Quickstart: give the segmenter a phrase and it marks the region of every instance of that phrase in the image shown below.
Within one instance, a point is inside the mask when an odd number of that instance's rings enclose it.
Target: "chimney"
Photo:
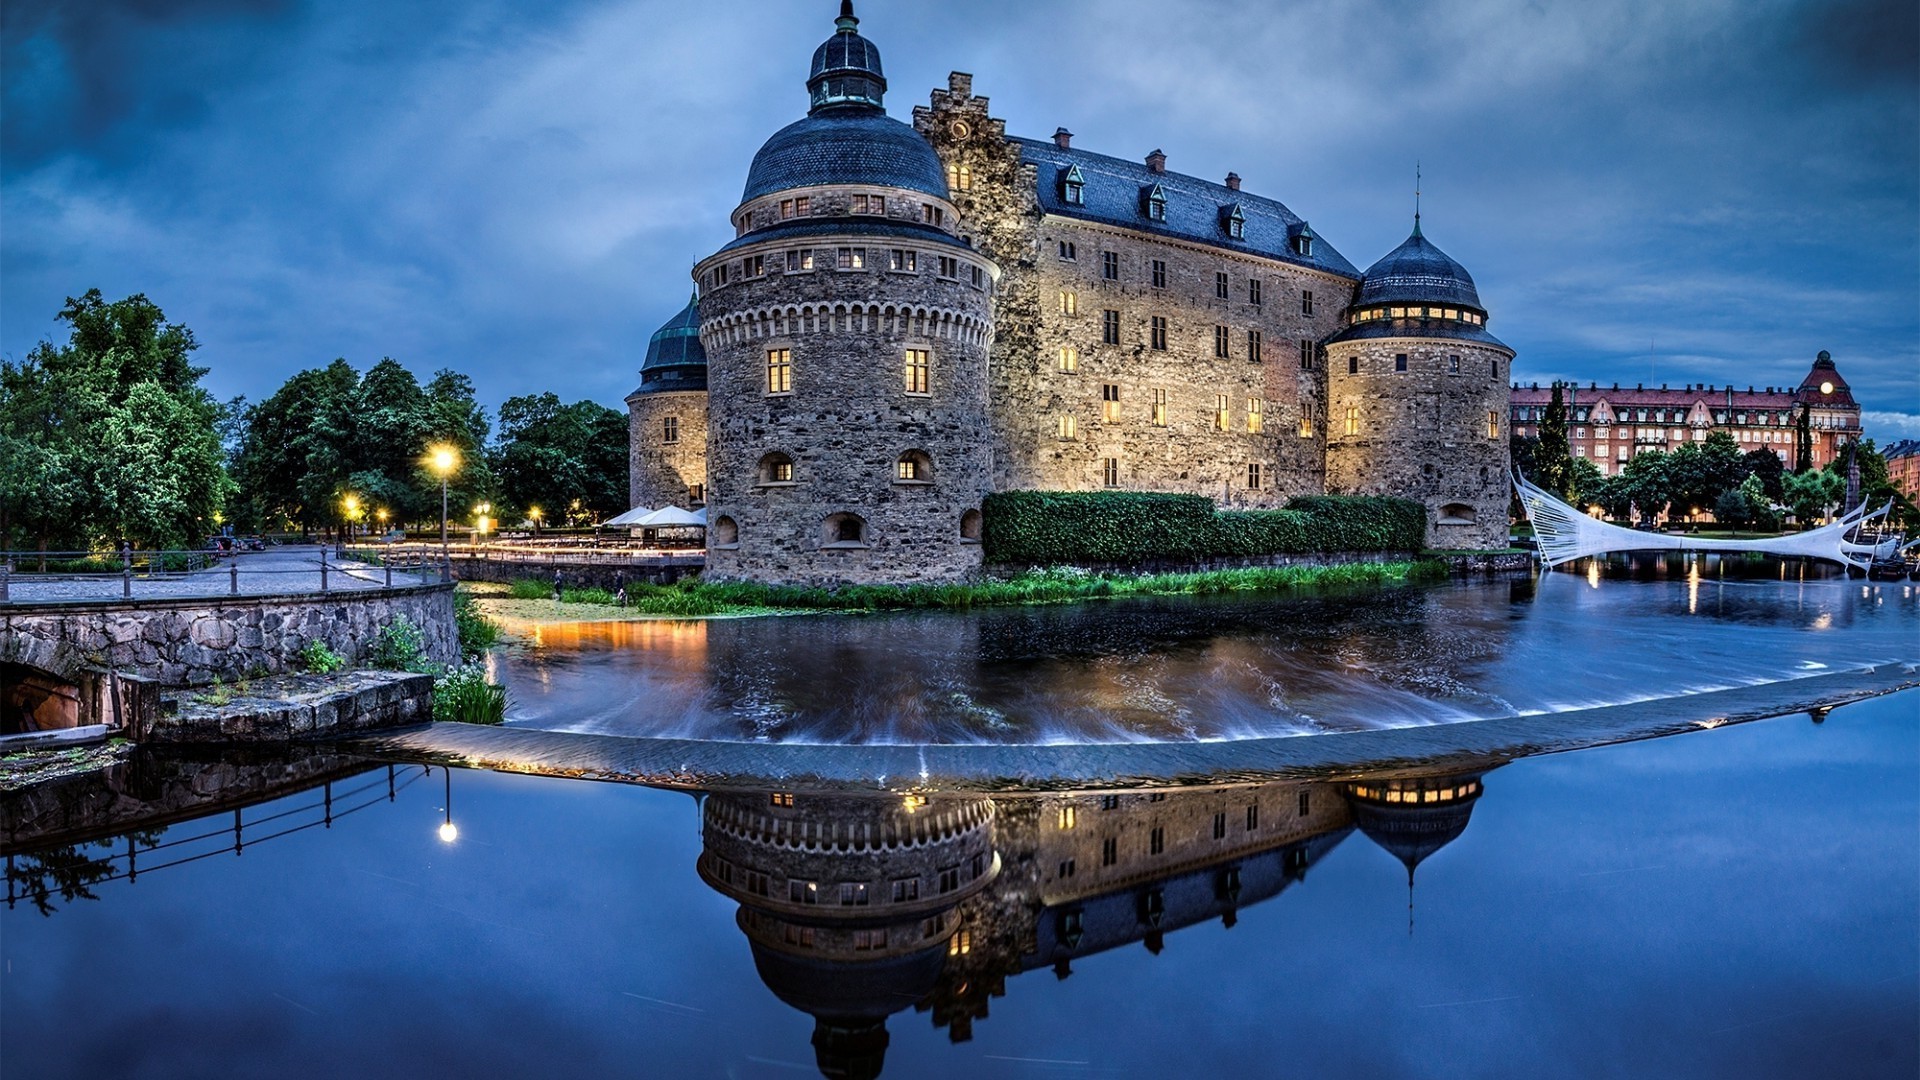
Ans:
[[[1241,178],[1237,173],[1231,172],[1227,175],[1225,182],[1226,186],[1229,190],[1237,192],[1241,190]]]
[[[963,99],[971,97],[972,76],[970,73],[951,71],[949,77],[949,91],[953,96]]]
[[[1152,173],[1159,174],[1164,173],[1166,168],[1166,156],[1163,151],[1156,149],[1147,155],[1146,163]]]
[[[1058,127],[1053,135],[1053,140],[1057,148],[1064,150],[1070,149],[1073,135],[1069,130],[1063,127]]]

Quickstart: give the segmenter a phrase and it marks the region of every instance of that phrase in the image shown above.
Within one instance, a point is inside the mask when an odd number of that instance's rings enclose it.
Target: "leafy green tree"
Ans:
[[[342,358],[326,367],[296,372],[274,394],[247,410],[245,428],[234,463],[235,475],[246,510],[264,529],[309,531],[331,520],[331,493],[343,487],[349,474],[334,442],[342,436],[337,431],[342,403],[353,395],[358,385],[358,373]]]
[[[97,289],[69,300],[57,317],[70,328],[66,344],[41,342],[22,363],[0,362],[0,542],[77,547],[124,541],[147,547],[178,547],[196,543],[212,526],[231,490],[218,431],[223,409],[199,383],[207,371],[189,362],[197,344],[187,327],[167,322],[161,309],[142,294],[109,303]]]
[[[600,520],[628,509],[628,470],[626,417],[589,400],[566,405],[553,393],[509,398],[500,408],[500,440],[490,457],[499,481],[502,500],[515,516],[525,514],[531,506],[541,506],[551,520]]]
[[[1637,511],[1640,520],[1649,522],[1666,511],[1673,500],[1674,484],[1671,466],[1672,455],[1660,450],[1650,450],[1636,455],[1629,460],[1617,478],[1621,485],[1620,495]]]
[[[1844,493],[1845,483],[1844,476],[1829,470],[1809,470],[1787,475],[1784,479],[1785,501],[1795,517],[1803,526],[1812,525],[1836,508]]]
[[[1735,439],[1726,431],[1714,431],[1702,442],[1686,444],[1670,454],[1667,465],[1670,480],[1672,501],[1689,512],[1713,508],[1721,494],[1738,486],[1743,479],[1742,454]]]
[[[1550,400],[1540,423],[1538,443],[1533,453],[1536,476],[1530,478],[1542,488],[1565,498],[1572,497],[1572,461],[1567,434],[1567,411],[1561,382],[1552,384]]]
[[[1769,499],[1777,503],[1784,500],[1783,476],[1785,472],[1784,462],[1774,451],[1762,448],[1753,450],[1743,456],[1741,469],[1744,478],[1757,478]]]
[[[1583,506],[1595,504],[1606,479],[1600,468],[1586,457],[1573,458],[1569,475],[1572,505]]]

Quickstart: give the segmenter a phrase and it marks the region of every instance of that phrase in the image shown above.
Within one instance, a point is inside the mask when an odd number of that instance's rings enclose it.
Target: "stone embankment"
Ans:
[[[434,678],[427,675],[385,671],[353,671],[324,676],[290,676],[230,690],[193,694],[166,700],[136,738],[147,743],[202,743],[277,742],[423,724],[431,719]]]
[[[1157,559],[1126,563],[1089,563],[1076,565],[1088,572],[1130,574],[1199,573],[1239,569],[1300,566],[1325,566],[1361,563],[1403,562],[1429,559],[1444,562],[1456,576],[1484,573],[1522,572],[1531,569],[1534,559],[1528,551],[1508,551],[1426,553],[1410,552],[1334,552],[1192,559]],[[1025,565],[993,564],[985,568],[990,577],[1012,578],[1033,568]]]

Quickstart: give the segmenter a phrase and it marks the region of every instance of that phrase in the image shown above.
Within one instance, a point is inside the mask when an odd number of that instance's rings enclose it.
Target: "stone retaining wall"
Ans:
[[[216,703],[205,694],[179,700],[175,711],[151,719],[150,726],[135,737],[150,743],[221,743],[282,742],[294,739],[353,733],[425,723],[431,719],[433,678],[427,675],[382,671],[358,671],[325,676],[304,676],[259,687],[259,692],[233,696]]]
[[[551,584],[557,569],[568,587],[592,587],[614,590],[622,576],[627,583],[646,582],[665,585],[699,573],[705,565],[704,553],[695,553],[688,556],[639,564],[626,561],[615,563],[585,563],[491,558],[483,559],[453,560],[453,573],[458,580],[509,584],[521,580],[536,580]]]
[[[133,600],[109,606],[98,603],[14,604],[0,613],[0,662],[24,665],[76,683],[87,673],[112,669],[167,686],[198,686],[303,671],[299,653],[311,642],[321,642],[352,664],[363,661],[381,628],[403,616],[422,629],[428,659],[437,664],[451,664],[459,659],[451,584],[334,593],[205,599]]]

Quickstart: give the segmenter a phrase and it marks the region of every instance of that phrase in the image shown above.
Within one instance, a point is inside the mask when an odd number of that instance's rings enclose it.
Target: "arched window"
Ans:
[[[782,452],[775,451],[765,455],[760,459],[757,472],[757,483],[762,486],[795,483],[795,466],[791,457]]]
[[[1437,514],[1436,525],[1474,525],[1478,516],[1472,505],[1462,503],[1449,503],[1440,507]]]
[[[982,513],[977,509],[969,509],[962,514],[960,521],[960,537],[962,543],[979,543],[981,539],[982,527]]]
[[[709,531],[709,545],[716,548],[732,548],[738,546],[738,526],[735,519],[723,515],[713,521]]]
[[[828,516],[823,522],[821,539],[823,548],[863,548],[868,546],[868,534],[867,523],[859,515],[849,512],[841,512]]]
[[[897,460],[895,481],[904,484],[931,483],[933,479],[933,464],[930,456],[923,451],[915,449],[902,453]]]

